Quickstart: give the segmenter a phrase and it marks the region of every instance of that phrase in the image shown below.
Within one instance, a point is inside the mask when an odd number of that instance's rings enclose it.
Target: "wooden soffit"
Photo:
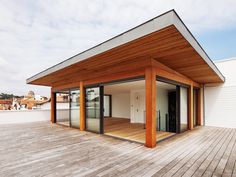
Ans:
[[[170,11],[143,24],[104,43],[89,50],[75,56],[28,79],[27,78],[27,83],[32,84],[50,86],[67,84],[75,82],[90,80],[94,78],[102,77],[121,72],[138,70],[143,71],[148,64],[147,59],[151,58],[159,62],[181,74],[196,82],[201,84],[208,83],[220,83],[224,82],[224,77],[209,58],[201,47],[174,11]],[[94,51],[96,47],[98,47],[97,51]],[[84,53],[88,56],[87,59]],[[120,40],[124,42],[119,42]]]

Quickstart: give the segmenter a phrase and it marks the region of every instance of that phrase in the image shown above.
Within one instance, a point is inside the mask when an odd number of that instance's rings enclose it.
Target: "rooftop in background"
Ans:
[[[0,100],[0,104],[12,104],[12,100]]]

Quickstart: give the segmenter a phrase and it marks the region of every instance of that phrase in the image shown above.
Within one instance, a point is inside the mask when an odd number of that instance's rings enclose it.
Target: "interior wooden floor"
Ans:
[[[104,118],[104,134],[107,135],[122,139],[124,139],[137,142],[140,143],[145,143],[145,129],[146,131],[144,124],[138,123],[130,123],[130,119],[122,118],[116,118],[110,117],[108,118]],[[161,131],[157,131],[156,141],[158,142],[168,138],[176,134],[174,133]],[[60,121],[62,122],[57,122],[57,124],[65,126],[70,126],[69,121]]]
[[[138,123],[130,123],[130,119],[120,118],[114,118],[110,117],[108,118],[104,118],[104,134],[119,138],[125,139],[141,143],[145,143],[145,134],[146,128],[145,130],[144,124]],[[157,135],[156,138],[157,142],[168,138],[174,135],[175,135],[175,133],[159,131],[157,131]]]
[[[57,122],[57,124],[65,126],[70,126],[70,125],[69,121],[60,121],[62,122]]]

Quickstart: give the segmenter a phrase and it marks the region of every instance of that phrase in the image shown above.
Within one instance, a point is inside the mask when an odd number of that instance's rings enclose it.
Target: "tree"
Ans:
[[[0,95],[0,99],[11,99],[15,96],[12,94],[11,94],[1,93]]]

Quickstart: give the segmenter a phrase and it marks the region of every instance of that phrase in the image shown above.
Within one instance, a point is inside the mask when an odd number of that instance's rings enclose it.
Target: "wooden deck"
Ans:
[[[153,149],[146,148],[140,144],[123,141],[105,136],[86,132],[81,132],[76,129],[49,123],[27,123],[29,124],[7,125],[0,125],[0,176],[49,176],[53,177],[60,176],[153,176],[176,176],[174,177],[183,176],[187,177],[194,176],[230,176],[236,176],[236,168],[235,164],[236,158],[236,129],[232,129],[209,127],[199,127],[192,131],[181,134],[160,143]]]
[[[146,132],[145,125],[140,123],[130,123],[130,119],[120,118],[115,118],[109,117],[111,118],[105,118],[104,121],[104,134],[119,138],[137,142],[141,143],[145,143],[145,134]],[[176,134],[174,133],[161,131],[157,131],[156,140],[157,142],[168,138]]]

